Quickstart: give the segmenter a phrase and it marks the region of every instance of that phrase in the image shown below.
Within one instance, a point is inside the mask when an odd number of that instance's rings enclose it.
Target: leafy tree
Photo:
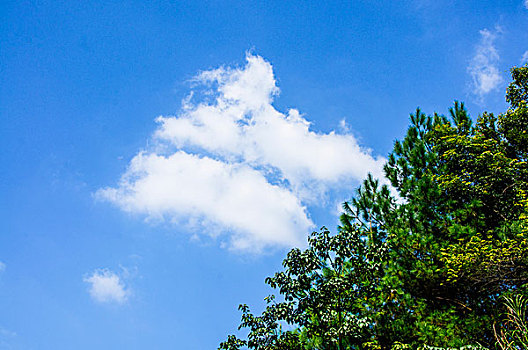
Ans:
[[[334,236],[325,228],[310,235],[308,249],[292,249],[283,262],[284,269],[265,281],[283,297],[278,302],[273,295],[267,298],[268,305],[261,315],[255,316],[246,305],[241,305],[242,319],[240,327],[250,330],[246,340],[230,335],[219,349],[233,350],[245,347],[252,349],[410,349],[439,347],[460,348],[464,346],[493,346],[495,342],[494,324],[499,324],[511,306],[501,307],[500,299],[513,295],[528,295],[528,66],[512,69],[512,81],[505,96],[511,107],[498,117],[486,112],[473,122],[462,103],[455,102],[448,117],[436,114],[428,117],[418,109],[411,116],[411,123],[404,139],[396,142],[385,166],[385,172],[399,198],[394,198],[388,188],[369,175],[351,202],[344,203],[340,226]]]

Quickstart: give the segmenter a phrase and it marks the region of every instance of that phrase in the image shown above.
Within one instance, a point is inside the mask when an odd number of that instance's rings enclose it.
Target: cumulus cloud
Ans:
[[[255,244],[275,243],[288,246],[300,243],[296,234],[298,230],[306,230],[314,224],[307,218],[305,210],[296,196],[290,191],[277,185],[270,184],[262,173],[244,164],[238,163],[228,163],[179,151],[169,156],[140,153],[132,161],[118,188],[111,188],[100,191],[100,195],[120,205],[122,209],[132,212],[145,213],[152,217],[164,215],[179,221],[191,218],[203,221],[202,227],[218,225],[234,231],[230,242],[234,248],[249,249]]]
[[[258,250],[266,246],[297,246],[313,225],[305,206],[322,197],[329,188],[348,186],[364,178],[369,172],[379,178],[383,178],[382,167],[386,159],[372,156],[370,150],[362,148],[349,131],[322,133],[311,130],[310,122],[295,108],[282,113],[274,107],[273,101],[279,92],[271,64],[258,56],[248,55],[246,65],[238,68],[224,67],[203,72],[193,79],[194,87],[177,116],[159,116],[156,120],[159,125],[153,136],[153,150],[139,152],[131,161],[118,186],[98,190],[97,196],[115,203],[125,211],[145,214],[150,218],[167,219],[196,225],[206,231],[212,226],[228,234],[229,248]]]
[[[498,65],[500,57],[498,52],[494,45],[497,35],[497,31],[493,32],[487,29],[480,30],[480,40],[476,48],[475,53],[468,67],[468,71],[471,77],[471,88],[473,93],[480,99],[490,92],[497,89],[503,80],[499,72]]]
[[[89,294],[96,302],[105,303],[116,303],[121,304],[125,302],[129,295],[129,290],[125,289],[124,284],[119,276],[115,273],[107,269],[95,270],[90,276],[84,278],[83,281],[89,284]]]

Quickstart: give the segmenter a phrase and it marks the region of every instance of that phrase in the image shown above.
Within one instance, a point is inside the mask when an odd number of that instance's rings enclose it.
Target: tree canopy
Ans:
[[[371,176],[367,177],[353,199],[343,204],[341,223],[334,235],[324,228],[310,235],[307,250],[291,249],[283,263],[284,269],[265,281],[279,292],[280,298],[266,297],[267,306],[260,316],[253,314],[247,305],[241,305],[242,319],[239,329],[247,329],[248,335],[243,340],[231,334],[218,348],[226,350],[243,349],[394,349],[483,347],[492,348],[496,343],[496,331],[509,309],[503,306],[502,299],[528,295],[528,66],[511,68],[512,81],[505,94],[510,107],[497,117],[491,113],[483,113],[473,122],[463,104],[456,101],[447,116],[436,114],[427,117],[419,108],[410,116],[410,125],[403,140],[395,142],[384,171],[394,192]]]

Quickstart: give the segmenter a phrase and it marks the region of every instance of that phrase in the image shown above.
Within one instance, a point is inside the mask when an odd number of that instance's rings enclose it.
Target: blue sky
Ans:
[[[288,248],[305,244],[307,232],[323,225],[336,229],[339,203],[349,198],[367,172],[377,174],[395,139],[403,137],[409,114],[419,106],[427,113],[445,113],[455,99],[464,101],[474,117],[484,110],[498,113],[505,110],[504,91],[509,80],[508,69],[528,60],[528,3],[523,1],[414,1],[324,2],[236,1],[150,2],[3,1],[0,5],[0,238],[0,349],[212,349],[239,325],[238,303],[248,303],[258,311],[269,292],[263,279],[277,271]]]

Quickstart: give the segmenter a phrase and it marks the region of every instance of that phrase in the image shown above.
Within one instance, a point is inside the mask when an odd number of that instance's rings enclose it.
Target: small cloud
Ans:
[[[119,304],[123,304],[127,300],[130,293],[128,289],[126,289],[120,277],[115,273],[107,269],[101,269],[93,272],[90,277],[85,277],[83,281],[90,284],[89,292],[91,296],[96,302],[103,303],[110,303],[114,302]]]
[[[499,72],[498,65],[500,58],[499,54],[494,44],[497,34],[501,31],[500,28],[496,28],[495,33],[487,29],[480,30],[480,40],[476,48],[475,53],[468,67],[468,71],[471,77],[471,81],[470,83],[472,91],[481,101],[485,95],[492,91],[497,89],[503,80]]]
[[[1,274],[4,270],[5,272],[6,266],[6,264],[1,261],[0,262],[0,272]]]
[[[528,50],[526,51],[525,51],[521,58],[520,64],[523,65],[527,63],[528,63]],[[527,1],[528,3],[528,0]]]
[[[528,9],[528,0],[525,0],[524,3],[525,8]]]

